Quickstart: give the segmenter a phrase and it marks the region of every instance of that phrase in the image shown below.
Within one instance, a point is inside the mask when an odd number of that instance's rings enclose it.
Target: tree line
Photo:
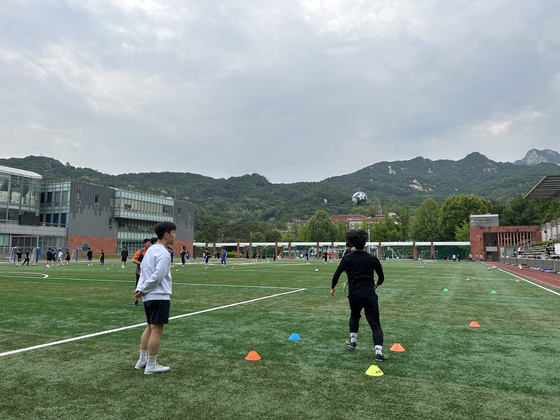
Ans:
[[[443,241],[470,241],[470,215],[499,214],[500,226],[514,226],[539,225],[560,217],[560,203],[551,202],[546,200],[525,200],[521,194],[504,203],[493,204],[490,200],[471,194],[452,195],[440,207],[433,198],[426,198],[415,211],[415,217],[411,219],[411,213],[402,206],[395,216],[384,213],[385,219],[374,223],[364,222],[360,227],[369,232],[371,241],[392,241],[396,242],[415,241],[420,242]],[[332,223],[328,213],[321,209],[314,214],[304,226],[294,223],[290,231],[286,231],[286,224],[282,222],[271,223],[261,222],[246,223],[237,221],[229,223],[214,222],[206,223],[202,232],[205,240],[213,242],[256,242],[295,241],[302,242],[329,241],[340,242],[345,241],[345,234],[349,229],[345,222]]]

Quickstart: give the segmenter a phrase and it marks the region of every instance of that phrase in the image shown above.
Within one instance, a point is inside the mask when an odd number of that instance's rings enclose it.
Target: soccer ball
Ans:
[[[355,193],[354,193],[352,197],[352,201],[357,205],[362,205],[366,203],[367,199],[366,193],[359,191]]]

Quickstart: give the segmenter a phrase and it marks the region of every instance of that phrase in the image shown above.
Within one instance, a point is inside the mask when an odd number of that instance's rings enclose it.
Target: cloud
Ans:
[[[108,1],[74,1],[10,2],[0,12],[0,120],[4,157],[44,154],[78,166],[88,166],[110,173],[170,170],[194,172],[219,178],[257,172],[276,182],[310,181],[351,172],[379,161],[406,160],[420,155],[432,159],[459,159],[476,150],[497,161],[519,160],[531,148],[557,149],[559,82],[560,5],[556,1],[544,0],[529,7],[523,1],[494,1],[449,2],[441,0],[411,1],[280,0],[239,2],[130,0]]]

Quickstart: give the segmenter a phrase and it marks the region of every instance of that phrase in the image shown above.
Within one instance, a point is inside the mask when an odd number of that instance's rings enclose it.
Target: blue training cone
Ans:
[[[289,338],[289,340],[295,341],[297,340],[301,340],[300,336],[296,333],[292,333]]]

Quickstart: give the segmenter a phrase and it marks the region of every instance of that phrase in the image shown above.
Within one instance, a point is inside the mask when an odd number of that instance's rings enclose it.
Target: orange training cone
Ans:
[[[390,349],[391,351],[400,352],[404,352],[405,350],[400,343],[395,343]]]
[[[480,327],[480,324],[478,322],[474,321],[473,321],[468,325],[471,327]]]
[[[245,356],[245,360],[254,361],[261,360],[261,358],[256,351],[250,351],[246,357]]]
[[[466,281],[470,281],[470,278],[468,277],[467,276]]]

